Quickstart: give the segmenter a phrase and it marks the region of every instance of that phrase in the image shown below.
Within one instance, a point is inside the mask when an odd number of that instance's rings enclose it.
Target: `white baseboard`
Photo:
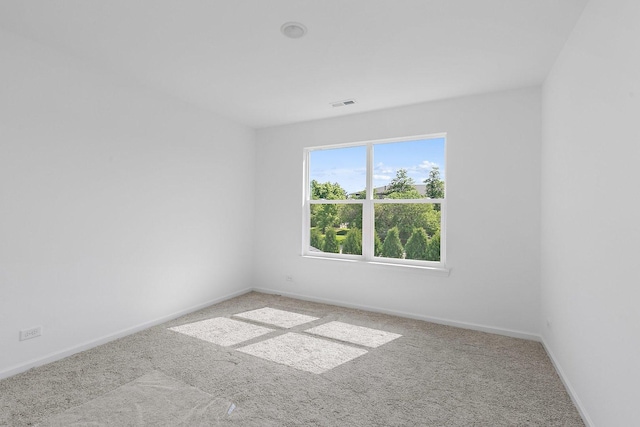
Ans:
[[[7,378],[25,371],[29,369],[59,360],[72,355],[106,343],[114,340],[166,322],[217,303],[233,298],[252,291],[251,287],[205,302],[141,324],[109,334],[57,352],[14,366],[0,372],[0,379]]]
[[[543,337],[540,337],[540,340],[554,367],[565,387],[570,397],[577,409],[586,427],[596,427],[586,411],[580,399],[576,393],[569,380],[566,376],[561,366]]]
[[[540,341],[540,336],[536,334],[488,326],[433,317],[400,311],[386,309],[364,305],[347,303],[342,301],[314,297],[306,295],[279,291],[266,288],[261,288],[253,287],[253,291],[271,294],[275,294],[302,300],[327,304],[350,308],[358,309],[392,315],[435,323],[444,325],[457,327],[506,336],[535,341]]]

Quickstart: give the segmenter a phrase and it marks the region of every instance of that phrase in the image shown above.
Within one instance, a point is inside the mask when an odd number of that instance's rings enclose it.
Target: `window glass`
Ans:
[[[400,204],[392,203],[376,203],[375,208],[375,256],[391,258],[432,261],[440,261],[440,248],[441,214],[440,204],[420,203],[421,204],[407,203]]]
[[[344,199],[353,194],[364,190],[366,186],[366,146],[355,146],[342,148],[311,151],[309,158],[309,180],[311,200],[324,199],[331,200]]]
[[[362,255],[362,218],[363,204],[341,204],[323,203],[311,205],[311,211],[309,229],[309,243],[311,252],[320,253],[334,253],[356,255]]]
[[[406,198],[410,199],[424,197],[435,199],[444,198],[444,138],[436,138],[411,141],[377,144],[373,146],[374,165],[373,172],[373,187],[378,198],[387,198],[390,194],[397,193],[394,198]],[[441,186],[437,185],[438,181],[442,182]]]
[[[444,266],[444,216],[446,212],[445,185],[445,136],[431,136],[405,140],[365,143],[340,147],[308,149],[306,177],[308,184],[305,196],[304,253],[330,257],[340,257],[390,263]]]

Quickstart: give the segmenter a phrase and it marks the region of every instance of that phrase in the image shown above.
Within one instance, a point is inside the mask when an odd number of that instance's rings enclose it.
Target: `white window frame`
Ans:
[[[447,187],[448,176],[447,161],[447,134],[443,133],[375,140],[321,146],[307,147],[304,150],[303,168],[304,172],[303,181],[302,249],[302,255],[306,257],[362,262],[374,264],[403,266],[421,268],[449,273],[446,262],[446,247]],[[373,199],[373,172],[374,166],[373,149],[374,145],[429,139],[440,139],[444,138],[444,168],[446,175],[444,184],[445,188],[445,199]],[[412,204],[440,204],[441,212],[440,237],[441,241],[440,254],[440,261],[413,260],[379,257],[374,256],[374,243],[375,219],[374,210],[375,204],[397,204],[403,203]],[[327,150],[352,147],[366,146],[366,199],[328,200],[312,200],[309,175],[310,153],[314,151]],[[363,213],[362,226],[362,255],[340,254],[310,251],[310,207],[315,204],[361,204]]]

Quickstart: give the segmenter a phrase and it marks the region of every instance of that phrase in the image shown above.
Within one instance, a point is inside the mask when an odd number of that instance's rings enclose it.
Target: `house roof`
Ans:
[[[411,186],[418,191],[421,195],[425,196],[426,194],[426,184],[415,184]],[[379,195],[383,195],[387,194],[387,190],[388,186],[382,186],[374,188],[374,190],[375,194]],[[358,196],[362,194],[362,191],[357,191],[359,192],[350,193],[349,196],[354,197]]]

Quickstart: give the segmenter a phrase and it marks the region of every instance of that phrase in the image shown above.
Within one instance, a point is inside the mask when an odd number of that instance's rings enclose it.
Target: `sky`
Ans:
[[[400,169],[406,169],[408,176],[414,179],[416,184],[423,184],[433,166],[439,166],[441,180],[445,178],[444,149],[445,138],[435,138],[382,144],[374,144],[374,188],[386,185],[396,176],[396,172]],[[366,183],[366,146],[358,146],[325,150],[311,151],[310,156],[309,179],[321,182],[336,182],[350,194],[365,189]]]

